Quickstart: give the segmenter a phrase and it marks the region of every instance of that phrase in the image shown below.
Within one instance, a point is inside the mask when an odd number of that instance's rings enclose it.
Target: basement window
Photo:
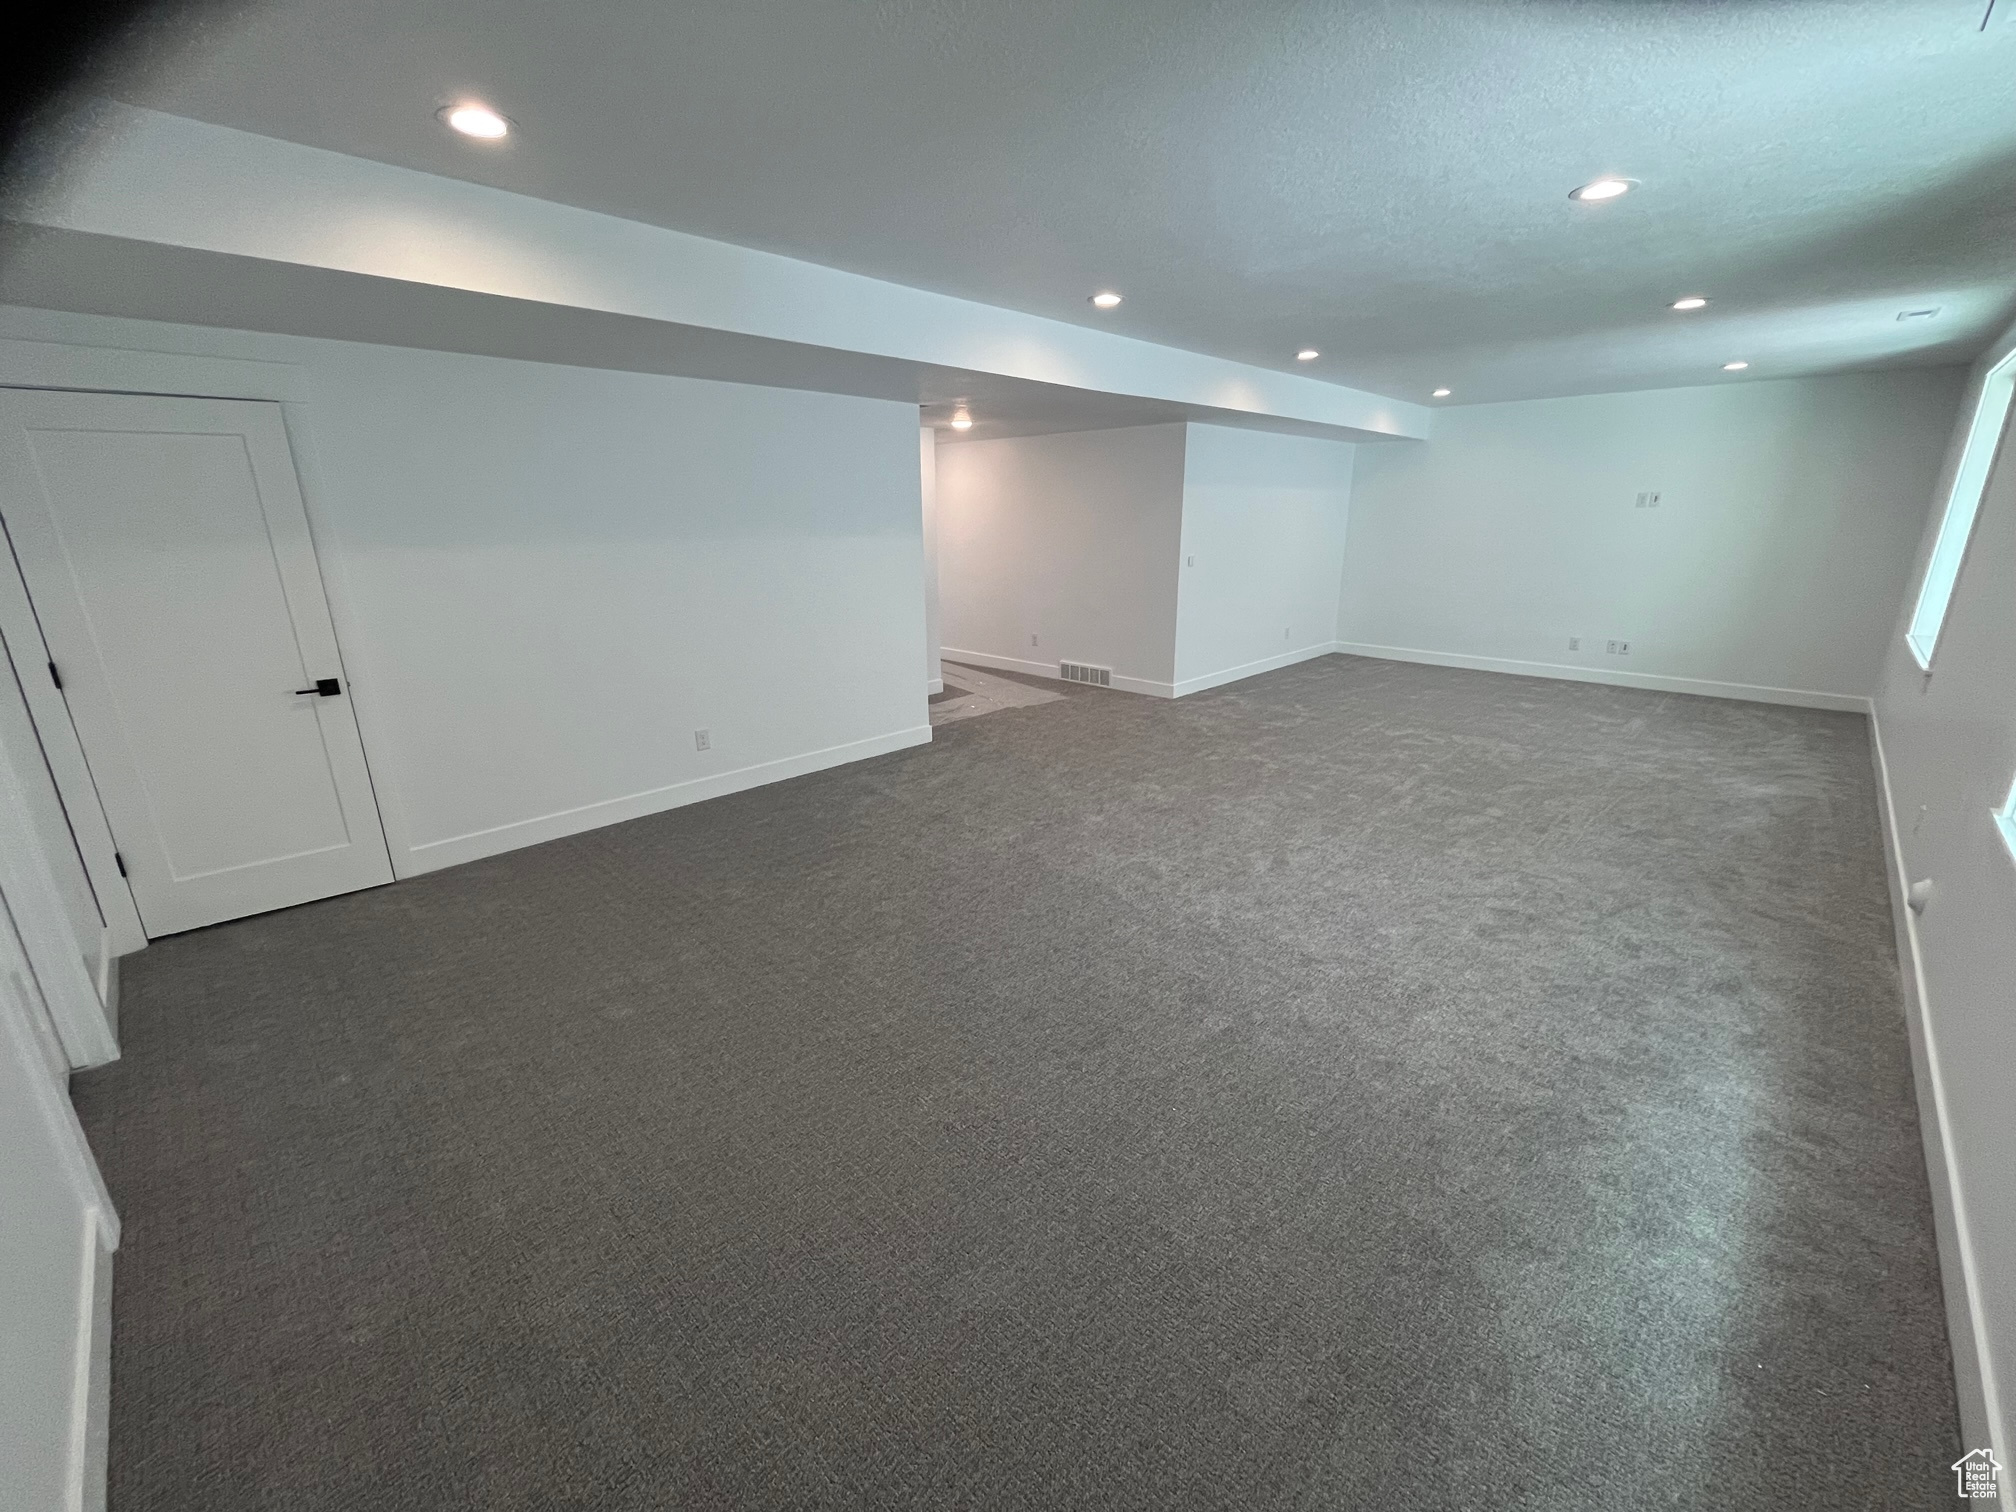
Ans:
[[[1960,572],[2016,388],[2016,352],[2012,352],[1987,372],[1969,427],[1906,638],[1920,667],[1929,670]]]

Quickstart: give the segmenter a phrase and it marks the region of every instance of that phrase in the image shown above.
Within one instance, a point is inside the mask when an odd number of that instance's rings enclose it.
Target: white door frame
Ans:
[[[118,867],[116,847],[67,707],[52,677],[37,674],[53,663],[8,538],[0,520],[0,639],[13,659],[30,717],[54,779],[106,927],[108,953],[113,959],[142,949],[148,941],[129,887]],[[101,990],[109,990],[110,982],[100,982]]]
[[[51,1296],[39,1286],[13,1290],[0,1297],[10,1332],[31,1316],[41,1326],[68,1324],[67,1371],[39,1349],[31,1388],[63,1398],[67,1423],[63,1442],[37,1446],[55,1456],[63,1493],[56,1505],[68,1512],[95,1512],[105,1506],[110,1390],[112,1253],[119,1244],[120,1222],[65,1090],[66,1075],[55,1071],[39,1052],[44,1011],[53,1008],[39,992],[39,968],[28,960],[9,894],[0,898],[0,1071],[8,1083],[9,1110],[19,1119],[10,1133],[30,1135],[25,1147],[6,1149],[11,1177],[55,1176],[78,1219],[74,1293]],[[55,1215],[38,1202],[34,1212],[9,1213],[9,1221],[46,1256],[63,1244],[60,1216],[53,1236],[46,1226]]]
[[[31,814],[26,784],[42,774],[17,769],[16,764],[40,763],[40,751],[0,752],[0,888],[40,996],[71,1068],[100,1065],[118,1058],[119,1049],[106,1004],[91,977],[54,882],[58,860],[47,855]],[[13,681],[12,669],[0,673]]]
[[[306,407],[311,393],[307,369],[290,363],[192,353],[90,346],[67,342],[0,337],[0,387],[266,401],[280,406],[341,661],[352,666],[347,594],[323,546]],[[130,888],[118,869],[111,832],[68,712],[52,682],[46,689],[28,677],[30,715],[45,746],[60,795],[78,833],[86,871],[106,918],[110,951],[117,957],[144,948],[147,940]],[[32,648],[50,661],[18,566],[0,531],[0,627],[16,647],[18,635],[33,627]],[[395,822],[386,812],[392,797],[381,774],[371,765],[372,734],[366,704],[346,671],[345,696],[351,702],[383,825]]]

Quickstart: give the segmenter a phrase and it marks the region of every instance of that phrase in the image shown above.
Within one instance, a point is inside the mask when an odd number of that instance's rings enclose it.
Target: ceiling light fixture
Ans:
[[[1705,307],[1709,302],[1704,296],[1691,295],[1682,297],[1674,301],[1670,308],[1677,311],[1688,311],[1695,310]]]
[[[1122,296],[1115,291],[1099,291],[1090,297],[1090,303],[1100,310],[1111,310],[1122,303]]]
[[[1451,396],[1452,390],[1446,387],[1440,387],[1433,390],[1431,397],[1439,398]]]
[[[1303,362],[1315,361],[1321,354],[1318,350],[1311,348],[1306,348],[1296,352],[1296,360]]]
[[[510,122],[501,114],[487,106],[476,103],[466,103],[444,108],[438,114],[447,125],[463,135],[484,140],[497,140],[506,137],[510,130]]]
[[[1617,176],[1606,176],[1591,181],[1571,191],[1569,198],[1583,202],[1601,202],[1619,198],[1637,185],[1635,180]]]
[[[1940,307],[1928,307],[1900,311],[1896,317],[1897,321],[1905,323],[1933,320],[1941,313]]]
[[[971,429],[974,423],[969,413],[964,410],[960,410],[954,414],[950,421],[950,425],[954,430],[963,431]]]
[[[1724,371],[1734,372],[1747,369],[1750,365],[1747,360],[1735,360],[1722,365]]]

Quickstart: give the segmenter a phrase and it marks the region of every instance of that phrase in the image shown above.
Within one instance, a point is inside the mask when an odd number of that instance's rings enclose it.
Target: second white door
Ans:
[[[148,935],[157,936],[390,881],[393,877],[281,415],[276,404],[246,401],[0,389],[0,509]]]

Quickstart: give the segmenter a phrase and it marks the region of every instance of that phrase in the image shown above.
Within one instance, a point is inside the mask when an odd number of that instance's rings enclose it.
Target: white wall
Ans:
[[[286,414],[396,871],[407,875],[930,738],[919,668],[925,653],[917,409],[911,404],[421,351],[8,309],[0,312],[0,336],[291,364],[307,397]],[[698,728],[711,730],[712,751],[695,751]]]
[[[1451,408],[1437,417],[1432,442],[1359,447],[1338,636],[1346,650],[1856,708],[1873,689],[1957,402],[1961,374],[1940,368]],[[1660,492],[1657,509],[1635,508],[1638,492]],[[1630,641],[1628,657],[1605,653],[1610,639]]]
[[[1115,686],[1168,696],[1174,692],[1177,591],[1186,426],[1174,424],[976,441],[941,441],[937,467],[940,585],[945,657],[1055,676],[1060,659],[1112,668]]]
[[[1928,678],[1903,642],[1911,598],[1891,628],[1874,703],[1898,891],[1910,880],[1929,879],[1935,889],[1921,917],[1899,908],[1900,944],[1918,1064],[1920,1116],[1930,1155],[1966,1447],[1992,1446],[2004,1467],[2016,1464],[2016,1127],[2016,865],[1990,817],[2016,783],[2016,449],[2005,434]],[[1963,430],[1983,371],[2016,345],[2012,328],[1974,370],[1959,423]],[[1926,492],[1940,504],[1958,461],[1960,433],[1956,430],[1937,489]],[[1937,521],[1928,522],[1910,585],[1914,597]],[[2015,1504],[2004,1469],[2004,1506]]]
[[[1184,461],[1181,555],[1175,658],[1176,692],[1186,694],[1330,651],[1336,632],[1355,446],[1338,442],[1194,424],[1188,427]]]

